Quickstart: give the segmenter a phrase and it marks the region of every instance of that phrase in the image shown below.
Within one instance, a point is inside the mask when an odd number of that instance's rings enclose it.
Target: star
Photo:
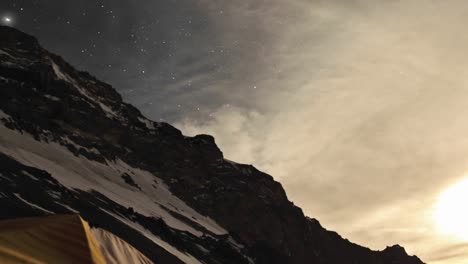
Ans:
[[[4,16],[2,19],[3,24],[7,25],[11,25],[13,22],[13,18],[9,16]]]

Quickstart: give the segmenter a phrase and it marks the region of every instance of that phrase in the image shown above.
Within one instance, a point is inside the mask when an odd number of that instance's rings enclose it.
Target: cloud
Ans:
[[[442,247],[432,252],[433,257],[427,260],[432,262],[430,263],[446,263],[463,264],[466,260],[466,252],[468,248],[468,244],[466,243],[452,243],[452,244],[448,246]]]
[[[264,34],[265,50],[255,49],[261,56],[248,60],[243,57],[234,63],[235,67],[248,69],[247,77],[232,80],[217,87],[224,104],[229,101],[231,106],[208,110],[204,115],[211,114],[211,118],[191,116],[179,120],[177,126],[188,134],[209,133],[214,135],[227,158],[253,164],[270,173],[283,183],[291,198],[309,214],[322,220],[326,226],[337,230],[353,240],[377,248],[382,248],[387,244],[403,242],[414,253],[430,254],[430,241],[440,239],[434,230],[430,217],[430,210],[436,196],[443,188],[464,176],[468,159],[468,107],[467,71],[468,55],[464,51],[468,43],[464,27],[467,21],[462,11],[467,5],[461,1],[392,1],[375,3],[370,1],[291,1],[286,4],[276,1],[253,6],[245,5],[232,11],[237,21],[253,19],[257,28],[246,35],[259,31]],[[222,25],[228,28],[234,21]],[[234,38],[227,33],[229,41]],[[244,97],[235,97],[238,92]],[[236,84],[232,88],[223,86]]]

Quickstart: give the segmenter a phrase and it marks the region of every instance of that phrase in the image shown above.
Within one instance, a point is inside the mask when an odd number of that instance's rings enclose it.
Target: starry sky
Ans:
[[[135,105],[149,118],[171,122],[189,136],[199,133],[213,134],[228,159],[251,164],[271,174],[284,185],[290,198],[310,216],[318,218],[326,228],[335,230],[352,241],[377,249],[398,243],[431,264],[465,264],[468,257],[468,238],[442,232],[434,216],[439,198],[444,191],[466,178],[468,159],[468,87],[468,35],[465,30],[468,19],[468,2],[460,0],[391,0],[247,0],[243,1],[213,0],[70,1],[48,0],[2,0],[0,4],[1,23],[16,27],[38,37],[46,48],[62,56],[77,68],[88,71],[114,86],[127,101]]]

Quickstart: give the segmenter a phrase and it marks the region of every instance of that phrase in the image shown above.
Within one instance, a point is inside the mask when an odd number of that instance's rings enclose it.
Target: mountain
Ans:
[[[124,102],[119,94],[109,85],[98,80],[89,73],[77,71],[60,57],[49,52],[40,46],[36,38],[9,27],[0,27],[0,209],[0,219],[8,219],[56,214],[80,214],[91,226],[106,229],[126,241],[156,263],[173,264],[232,264],[303,264],[307,263],[322,264],[352,263],[369,264],[423,264],[416,256],[408,256],[402,247],[394,246],[381,251],[373,251],[352,243],[335,233],[324,229],[317,220],[306,217],[301,210],[289,201],[281,185],[270,176],[249,165],[239,164],[225,159],[210,135],[187,137],[171,125],[152,121],[146,118],[134,107]]]

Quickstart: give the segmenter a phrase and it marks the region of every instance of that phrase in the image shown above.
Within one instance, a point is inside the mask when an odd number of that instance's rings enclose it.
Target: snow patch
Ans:
[[[69,206],[59,202],[55,201],[54,203],[55,203],[67,209],[71,212],[76,213],[74,214],[79,214],[79,211],[78,211],[74,209]]]
[[[111,119],[115,117],[118,117],[119,115],[109,107],[101,102],[97,102],[101,108],[104,112],[106,116],[107,117]]]
[[[111,108],[92,96],[82,87],[78,84],[78,82],[67,74],[63,72],[57,64],[52,60],[50,60],[53,69],[57,78],[73,85],[74,88],[81,94],[92,102],[100,106],[100,107],[107,117],[111,119],[115,117],[118,117],[118,114],[114,111]]]
[[[196,243],[197,248],[199,248],[202,252],[206,254],[210,253],[210,251],[202,246],[197,244]]]
[[[60,101],[60,98],[47,94],[45,94],[44,97],[50,100],[55,101]]]
[[[71,140],[70,138],[66,137],[61,137],[61,138],[63,141],[63,143],[71,145],[76,149],[78,150],[83,149],[89,153],[94,153],[92,154],[100,155],[101,153],[95,148],[94,147],[90,149],[80,145]]]
[[[1,174],[0,173],[0,178],[1,178],[7,181],[12,182],[13,182],[11,179]]]
[[[138,120],[144,124],[145,124],[148,129],[153,130],[155,129],[154,122],[152,122],[152,121],[145,118],[139,117],[138,116]]]
[[[49,191],[48,194],[52,197],[56,199],[60,199],[61,197],[61,193],[53,191]]]
[[[58,79],[65,81],[72,84],[77,85],[76,81],[66,74],[62,72],[59,66],[52,61],[52,65],[54,72],[56,75]]]
[[[30,206],[45,212],[52,214],[54,214],[54,213],[38,205],[32,203],[28,201],[21,197],[18,193],[14,193],[15,196],[22,201],[27,204],[30,205]]]
[[[17,58],[11,55],[11,54],[6,51],[2,49],[0,49],[0,55],[4,55],[14,59]]]
[[[34,62],[28,59],[20,57],[17,57],[13,55],[9,52],[4,49],[0,49],[0,57],[3,57],[1,61],[0,62],[1,64],[11,68],[14,68],[23,69],[33,64]]]
[[[36,181],[40,181],[38,178],[32,175],[26,171],[23,170],[22,172],[24,176],[25,175],[32,179]]]

